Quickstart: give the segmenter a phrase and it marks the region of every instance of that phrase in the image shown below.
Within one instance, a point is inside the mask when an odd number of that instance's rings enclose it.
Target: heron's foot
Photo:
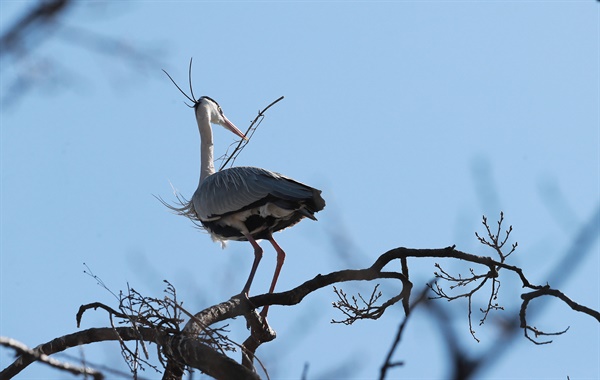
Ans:
[[[245,287],[244,287],[241,292],[240,294],[243,295],[245,295],[246,298],[249,298],[249,288]]]
[[[255,310],[257,308],[250,300],[250,298],[247,291],[242,290],[242,292],[238,295],[239,297],[247,302],[251,310]]]
[[[247,309],[246,322],[248,329],[251,329],[252,325],[255,325],[264,319],[261,318],[256,310],[258,308],[251,302],[247,291],[243,290],[236,297],[242,298],[242,303],[245,301]],[[251,324],[251,320],[257,321]]]
[[[264,341],[272,340],[275,336],[275,332],[269,325],[266,317],[267,315],[265,308],[259,313],[255,309],[251,310],[245,315],[246,321],[246,327],[251,330],[253,335],[258,333],[260,331],[260,335],[266,334],[265,337],[272,336],[271,338],[260,338],[263,339],[268,339]]]
[[[268,328],[267,316],[269,308],[269,305],[265,305],[267,306],[264,306],[259,315],[261,316],[263,327]]]

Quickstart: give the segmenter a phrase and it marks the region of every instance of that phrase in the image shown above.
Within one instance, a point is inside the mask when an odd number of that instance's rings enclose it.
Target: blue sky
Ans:
[[[21,60],[3,59],[0,75],[3,100],[19,74],[39,78],[37,87],[1,110],[1,170],[0,333],[32,346],[77,330],[74,317],[80,304],[98,301],[117,305],[113,297],[84,272],[84,262],[115,292],[130,286],[149,296],[162,296],[163,278],[172,282],[187,309],[194,312],[227,299],[242,288],[253,260],[249,243],[231,243],[224,251],[185,219],[171,214],[154,196],[174,201],[171,184],[184,196],[191,197],[199,177],[199,139],[193,112],[183,104],[184,99],[160,69],[165,69],[187,89],[187,64],[193,56],[194,94],[216,98],[231,121],[244,131],[258,111],[283,94],[285,99],[272,108],[237,163],[277,171],[321,189],[328,204],[316,223],[308,220],[275,236],[288,255],[277,288],[284,291],[319,273],[370,266],[377,256],[393,247],[434,248],[456,244],[460,250],[491,256],[474,238],[484,213],[494,222],[502,209],[519,246],[510,263],[521,266],[532,282],[544,285],[584,224],[598,211],[600,188],[599,83],[600,21],[597,1],[558,1],[216,2],[182,1],[88,2],[74,6],[51,37]],[[336,375],[356,379],[376,377],[402,315],[400,307],[388,311],[380,321],[360,321],[350,327],[328,323],[341,315],[330,306],[335,299],[331,289],[322,289],[294,308],[272,307],[269,319],[279,337],[258,351],[274,378],[299,378],[306,362],[310,380]],[[554,378],[591,379],[600,377],[600,327],[592,318],[572,312],[559,302],[551,302],[531,324],[546,330],[571,329],[548,346],[536,346],[519,338],[495,365],[478,374],[481,379]],[[391,372],[389,378],[434,379],[448,374],[438,333],[427,313],[417,311],[395,356],[407,364]],[[597,240],[569,277],[555,279],[567,296],[596,310],[600,308],[599,249]],[[465,303],[447,304],[465,338],[460,342],[473,354],[488,348],[497,332],[494,319],[477,329],[480,344],[469,337]],[[134,62],[79,45],[84,30],[122,42],[122,52],[140,52],[144,58]],[[500,301],[508,308],[499,317],[516,316],[521,288],[513,275],[505,274]],[[253,294],[267,291],[276,255],[264,242],[265,253],[252,289]],[[104,344],[84,348],[86,360],[120,366],[117,345]],[[2,32],[31,2],[3,0],[0,18]],[[434,261],[410,260],[412,280],[418,288],[432,277]],[[38,364],[22,373],[22,378],[63,378],[62,374]],[[99,311],[86,313],[82,328],[108,326],[106,315]],[[236,136],[215,127],[216,153],[223,152]],[[232,323],[232,338],[246,338],[242,320]],[[346,292],[369,292],[371,284],[344,284]],[[449,269],[467,273],[468,265],[446,262]],[[384,283],[384,293],[391,296],[398,285]],[[2,368],[10,361],[9,351],[1,350]],[[149,370],[143,376],[158,377]]]

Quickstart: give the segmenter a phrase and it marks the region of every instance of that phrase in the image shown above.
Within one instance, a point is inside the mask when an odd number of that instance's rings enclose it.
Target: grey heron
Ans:
[[[304,218],[316,220],[314,214],[325,207],[325,202],[321,195],[321,191],[275,172],[255,167],[234,167],[215,172],[213,156],[213,136],[211,124],[221,125],[241,138],[246,139],[245,135],[226,117],[218,103],[209,97],[203,96],[196,100],[192,99],[201,141],[201,164],[199,184],[190,201],[183,202],[182,207],[174,209],[203,226],[210,234],[213,240],[222,242],[229,240],[250,242],[254,250],[254,259],[249,276],[242,291],[247,297],[263,252],[257,240],[265,239],[269,241],[277,253],[277,263],[268,293],[273,293],[285,258],[285,252],[274,240],[273,233],[294,225]],[[266,317],[268,305],[261,310],[261,316]]]

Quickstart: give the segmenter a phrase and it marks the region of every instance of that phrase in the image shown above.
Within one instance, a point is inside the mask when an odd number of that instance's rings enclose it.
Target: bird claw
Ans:
[[[258,330],[262,330],[265,335],[274,337],[270,339],[274,339],[275,333],[273,329],[269,325],[266,317],[268,312],[268,305],[264,307],[259,314],[256,310],[256,306],[251,302],[249,297],[247,293],[243,292],[239,294],[239,297],[246,301],[248,306],[248,311],[245,316],[246,318],[246,325],[247,329],[254,331]]]
[[[261,318],[263,322],[263,325],[268,326],[267,320],[266,316],[267,318],[268,309],[268,305],[266,306],[264,306],[259,315]]]
[[[251,330],[253,335],[262,336],[261,341],[267,341],[271,340],[275,338],[275,332],[269,325],[265,314],[261,311],[260,315],[256,310],[253,309],[246,314],[246,322],[247,329]]]
[[[238,296],[248,303],[250,308],[252,309],[256,309],[256,307],[250,300],[250,299],[249,295],[247,291],[243,290]]]

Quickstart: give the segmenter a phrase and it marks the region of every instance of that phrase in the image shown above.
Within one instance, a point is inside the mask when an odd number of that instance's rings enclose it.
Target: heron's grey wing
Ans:
[[[208,220],[227,214],[245,209],[262,201],[273,201],[278,199],[296,202],[314,197],[314,193],[319,191],[277,173],[254,167],[234,167],[216,173],[205,179],[193,197],[194,205],[197,213],[201,220]]]
[[[325,206],[325,202],[321,196],[321,191],[292,179],[276,173],[271,173],[276,176],[268,182],[269,187],[269,193],[272,202],[285,209],[289,209],[304,210],[305,207],[311,213],[306,215],[313,219],[312,213],[322,210]]]
[[[196,211],[201,220],[210,220],[220,216],[241,210],[258,201],[265,198],[269,193],[268,188],[264,178],[265,173],[257,168],[245,167],[236,167],[220,171],[206,178],[194,195],[193,200]]]

